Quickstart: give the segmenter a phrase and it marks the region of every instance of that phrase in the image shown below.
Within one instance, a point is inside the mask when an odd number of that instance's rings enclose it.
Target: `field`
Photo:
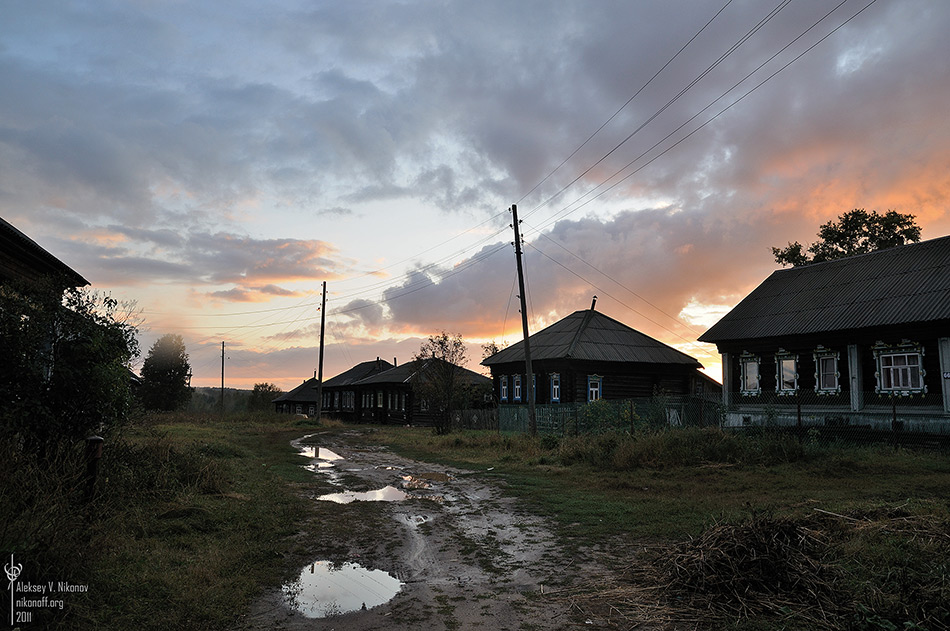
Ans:
[[[590,619],[615,628],[675,628],[806,629],[821,626],[848,629],[950,629],[950,499],[950,458],[946,453],[821,444],[768,434],[753,436],[691,429],[559,439],[476,432],[436,436],[427,429],[321,426],[272,416],[220,418],[178,415],[144,418],[121,439],[105,446],[93,501],[84,501],[82,452],[69,452],[42,466],[10,446],[2,468],[2,550],[24,566],[20,581],[66,581],[89,589],[66,595],[64,609],[37,609],[25,628],[167,629],[229,629],[246,627],[252,604],[293,575],[304,558],[343,558],[360,549],[378,559],[401,554],[398,542],[382,545],[392,521],[367,502],[329,509],[305,497],[333,488],[304,471],[289,441],[314,432],[343,446],[386,446],[402,456],[474,472],[551,527],[560,554],[603,564],[610,578],[591,582],[574,576],[529,599],[567,608],[579,625]],[[443,594],[442,614],[432,611],[444,628],[459,628],[449,594]],[[483,566],[492,568],[492,553],[472,552]]]

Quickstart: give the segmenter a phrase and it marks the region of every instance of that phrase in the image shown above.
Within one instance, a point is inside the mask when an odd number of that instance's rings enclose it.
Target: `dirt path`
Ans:
[[[375,533],[360,532],[355,519],[353,524],[354,542],[334,541],[335,546],[349,550],[350,562],[366,564],[365,571],[379,570],[398,580],[397,593],[386,603],[328,617],[310,617],[288,606],[284,589],[275,589],[257,602],[246,619],[245,629],[333,629],[341,631],[363,629],[426,630],[457,629],[521,630],[604,628],[604,624],[579,618],[567,600],[549,596],[578,577],[587,577],[602,570],[595,564],[565,557],[549,527],[500,491],[499,480],[487,472],[467,471],[405,459],[381,448],[364,445],[358,432],[343,435],[315,434],[303,441],[332,451],[315,450],[308,461],[322,489],[329,482],[340,491],[392,488],[388,493],[407,493],[405,500],[364,502],[358,510],[373,511]],[[303,570],[303,582],[318,572],[325,541],[310,550],[312,566]],[[391,579],[378,574],[368,577],[372,593],[385,592],[383,583]],[[344,609],[325,595],[313,611]],[[360,586],[344,589],[361,595]],[[320,506],[320,510],[334,510],[334,505]],[[304,486],[300,492],[316,496]],[[314,596],[301,594],[303,602]]]

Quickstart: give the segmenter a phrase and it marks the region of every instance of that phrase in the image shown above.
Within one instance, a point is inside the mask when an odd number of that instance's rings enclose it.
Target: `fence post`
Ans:
[[[85,454],[87,467],[86,470],[86,482],[85,501],[88,503],[93,499],[95,491],[95,484],[97,476],[98,463],[102,456],[104,438],[96,435],[86,437]]]
[[[798,439],[800,443],[803,441],[803,427],[801,405],[801,397],[800,392],[796,392],[797,414],[797,427]]]
[[[896,399],[896,396],[892,394],[891,396],[892,406],[892,438],[894,449],[897,450],[900,445],[900,433],[902,423],[897,420]]]

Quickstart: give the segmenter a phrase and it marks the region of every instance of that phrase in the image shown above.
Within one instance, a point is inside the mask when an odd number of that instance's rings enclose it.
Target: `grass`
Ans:
[[[9,444],[0,499],[11,509],[2,522],[2,549],[24,566],[21,581],[67,581],[89,587],[85,593],[65,594],[63,610],[34,609],[31,628],[162,629],[213,629],[230,627],[264,586],[278,585],[287,578],[288,562],[296,553],[293,536],[312,519],[308,505],[295,494],[292,484],[305,480],[299,460],[287,443],[311,430],[268,415],[228,418],[169,415],[142,418],[129,432],[105,445],[99,468],[95,499],[89,504],[82,499],[84,463],[80,449],[68,449],[52,464],[39,464]]]
[[[724,523],[746,524],[767,523],[774,517],[810,524],[817,515],[834,534],[822,558],[837,576],[834,588],[850,613],[839,629],[950,629],[950,519],[946,490],[950,477],[950,458],[939,452],[896,450],[888,446],[854,446],[805,442],[778,435],[745,436],[713,430],[686,429],[559,439],[476,431],[437,437],[427,430],[384,429],[371,433],[371,438],[413,458],[440,462],[497,477],[501,484],[554,524],[563,545],[577,552],[594,547],[609,551],[617,570],[665,555],[676,546]],[[808,629],[812,622],[790,610],[780,617],[758,616],[729,622],[740,629]],[[645,549],[653,551],[645,555],[623,551]]]
[[[805,523],[816,515],[837,526],[821,561],[834,568],[837,588],[850,599],[846,629],[885,629],[950,628],[950,537],[950,502],[946,497],[950,461],[944,453],[805,443],[775,435],[745,436],[710,430],[681,430],[564,438],[468,432],[437,436],[427,429],[314,426],[283,417],[210,417],[170,415],[142,419],[120,440],[106,443],[94,502],[84,503],[82,450],[64,450],[57,459],[42,465],[8,444],[0,464],[0,553],[14,553],[24,569],[21,580],[69,582],[88,586],[88,593],[66,595],[63,611],[45,611],[29,628],[165,629],[232,629],[262,589],[283,584],[316,558],[340,562],[359,557],[366,566],[393,553],[382,536],[392,526],[385,511],[362,501],[344,505],[304,501],[299,494],[330,492],[331,485],[301,468],[302,461],[288,446],[290,440],[314,432],[313,444],[320,444],[325,432],[360,431],[358,440],[386,444],[407,457],[457,466],[496,480],[533,512],[549,518],[564,549],[582,554],[594,547],[608,553],[618,570],[628,563],[641,563],[644,548],[658,555],[723,523],[762,522],[761,515]],[[808,628],[791,615],[780,621],[761,617],[737,621],[740,629]],[[474,562],[485,563],[496,535],[487,532],[484,541],[458,540]],[[451,600],[441,602],[447,621]]]

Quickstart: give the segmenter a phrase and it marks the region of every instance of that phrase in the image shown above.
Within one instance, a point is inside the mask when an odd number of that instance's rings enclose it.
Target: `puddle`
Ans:
[[[452,478],[448,474],[435,472],[429,473],[421,473],[413,475],[402,476],[403,481],[402,486],[409,489],[431,489],[433,482],[449,482]]]
[[[356,501],[402,501],[412,496],[403,491],[392,486],[387,486],[378,490],[362,492],[357,492],[349,491],[329,494],[317,497],[316,499],[326,501],[330,501],[342,504],[346,504]]]
[[[342,457],[327,448],[304,445],[299,445],[298,448],[301,456],[313,459],[317,459],[329,462],[343,459]]]
[[[285,601],[288,606],[309,618],[323,618],[372,608],[388,602],[400,591],[403,583],[391,575],[381,570],[369,570],[355,563],[333,564],[327,561],[318,561],[303,568],[297,580],[283,586]]]

